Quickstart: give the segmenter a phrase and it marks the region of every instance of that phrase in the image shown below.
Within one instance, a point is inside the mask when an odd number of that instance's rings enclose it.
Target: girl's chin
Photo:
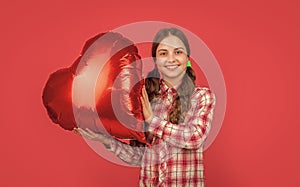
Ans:
[[[162,76],[168,79],[176,79],[180,77],[183,73],[183,71],[179,71],[181,72],[167,72],[162,74]]]

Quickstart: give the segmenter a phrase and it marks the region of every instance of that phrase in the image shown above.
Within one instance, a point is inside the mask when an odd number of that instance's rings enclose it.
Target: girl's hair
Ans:
[[[187,67],[186,72],[183,78],[182,82],[177,89],[177,93],[174,101],[172,105],[172,110],[168,114],[168,118],[167,120],[173,123],[177,124],[183,122],[185,117],[186,113],[190,107],[190,97],[194,90],[195,86],[195,81],[196,77],[194,71],[191,67]],[[172,35],[178,37],[184,44],[186,48],[188,58],[190,55],[190,49],[188,41],[186,37],[183,32],[176,28],[166,28],[161,30],[155,35],[152,46],[152,57],[156,63],[156,51],[161,41],[168,36]],[[145,85],[148,95],[150,103],[154,98],[156,98],[160,96],[159,92],[160,88],[159,84],[160,74],[158,70],[156,64],[155,67],[151,72],[149,72],[145,81]]]

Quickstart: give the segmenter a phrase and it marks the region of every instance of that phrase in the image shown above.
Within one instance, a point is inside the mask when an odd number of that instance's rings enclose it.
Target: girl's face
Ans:
[[[158,47],[156,51],[156,61],[157,67],[162,76],[163,79],[169,82],[174,84],[179,83],[182,79],[186,71],[186,64],[189,59],[187,55],[187,53],[186,48],[184,44],[178,37],[171,35],[163,39],[158,46]]]

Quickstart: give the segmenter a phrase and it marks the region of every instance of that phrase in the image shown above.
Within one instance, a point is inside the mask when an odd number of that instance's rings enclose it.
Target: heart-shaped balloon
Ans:
[[[51,74],[44,88],[42,97],[43,103],[47,110],[49,116],[52,121],[67,130],[71,130],[76,127],[88,128],[95,132],[107,132],[114,137],[122,139],[135,139],[141,142],[146,142],[145,135],[143,131],[143,115],[140,101],[141,89],[143,85],[142,72],[142,63],[136,46],[129,40],[120,34],[112,32],[108,32],[99,34],[86,42],[82,50],[81,54],[70,67],[61,69]]]

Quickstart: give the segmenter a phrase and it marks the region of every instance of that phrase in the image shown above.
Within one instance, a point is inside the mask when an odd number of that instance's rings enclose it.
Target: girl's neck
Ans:
[[[174,88],[177,89],[180,85],[182,82],[183,77],[179,77],[175,79],[174,78],[170,79],[170,78],[163,77],[163,79],[168,87],[170,88]]]

